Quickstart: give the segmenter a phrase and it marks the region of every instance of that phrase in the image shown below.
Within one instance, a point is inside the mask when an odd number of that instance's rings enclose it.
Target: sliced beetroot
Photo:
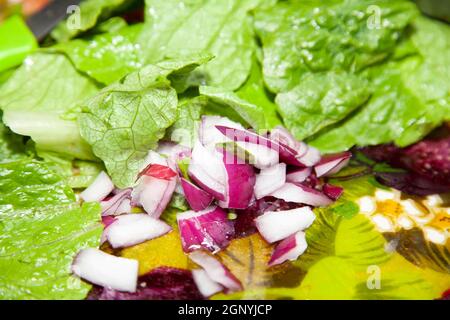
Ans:
[[[275,165],[266,169],[262,169],[256,177],[256,182],[254,188],[254,192],[256,199],[260,199],[268,195],[282,186],[283,186],[286,181],[286,164],[282,163],[279,163]]]
[[[290,202],[300,203],[317,207],[322,206],[326,206],[332,203],[332,200],[326,196],[326,195],[319,191],[310,187],[300,184],[295,184],[287,182],[280,188],[271,194],[271,196]]]
[[[131,195],[132,189],[128,188],[118,192],[107,200],[101,201],[100,205],[102,209],[102,216],[116,215],[126,213],[131,213]]]
[[[195,283],[191,271],[168,267],[160,267],[152,270],[148,273],[139,277],[137,281],[137,289],[135,293],[122,292],[98,286],[94,287],[89,294],[87,300],[200,300],[204,298],[198,289]]]
[[[222,209],[215,206],[211,206],[202,211],[197,212],[191,211],[180,213],[177,216],[178,227],[182,243],[183,250],[186,252],[191,252],[198,249],[203,248],[214,253],[227,246],[234,235],[234,227],[231,221],[228,220],[227,213]]]
[[[184,178],[180,178],[180,182],[183,190],[184,195],[191,208],[195,211],[199,211],[203,210],[209,206],[213,200],[213,196],[191,182]]]
[[[298,166],[303,167],[305,165],[297,159],[298,154],[297,151],[281,143],[272,140],[257,134],[248,130],[243,130],[219,125],[215,127],[225,136],[234,141],[246,142],[247,143],[261,145],[271,149],[275,150],[279,153],[280,161],[290,165]]]
[[[343,194],[344,190],[342,187],[336,186],[326,183],[325,183],[322,188],[323,193],[330,198],[335,201]]]
[[[194,146],[192,153],[192,157],[189,165],[188,172],[191,179],[204,190],[212,195],[218,200],[225,201],[226,189],[226,171],[223,162],[223,155],[216,152],[215,148],[212,150],[205,148],[198,140]]]
[[[261,235],[267,242],[271,243],[282,240],[299,231],[301,231],[309,227],[315,219],[315,215],[309,207],[296,208],[296,209],[274,212],[267,212],[255,219],[255,223],[258,230]]]
[[[255,185],[256,177],[254,169],[251,165],[241,162],[237,156],[228,152],[224,149],[220,149],[220,151],[223,155],[223,164],[226,172],[225,189],[225,200],[219,201],[219,205],[224,208],[239,209],[243,209],[247,207],[252,199]]]
[[[307,244],[304,231],[299,231],[280,242],[275,248],[273,253],[269,262],[269,266],[280,264],[288,260],[292,261],[297,259],[307,248]]]
[[[384,172],[382,173],[375,173],[377,180],[381,183],[385,185],[396,189],[411,195],[426,196],[426,195],[447,193],[450,192],[450,185],[440,184],[435,182],[427,177],[425,177],[413,172]]]
[[[298,183],[304,182],[310,175],[312,171],[312,168],[308,167],[303,168],[293,167],[288,170],[286,176],[286,180],[287,182]]]
[[[209,277],[227,289],[228,292],[233,292],[243,290],[242,285],[238,279],[231,273],[227,267],[222,264],[219,260],[203,251],[198,250],[189,254],[190,259],[198,265],[202,267]]]
[[[351,152],[341,152],[343,153],[331,154],[322,156],[321,160],[314,166],[314,168],[317,177],[326,176],[336,173],[340,170],[345,166],[346,166],[349,161],[351,156]]]
[[[266,212],[271,211],[281,211],[285,210],[294,209],[303,206],[300,204],[287,202],[281,199],[277,199],[273,197],[265,197],[256,201],[251,205],[247,208],[243,210],[236,210],[237,216],[235,220],[233,220],[234,224],[235,233],[235,237],[244,237],[252,234],[257,232],[254,219]]]

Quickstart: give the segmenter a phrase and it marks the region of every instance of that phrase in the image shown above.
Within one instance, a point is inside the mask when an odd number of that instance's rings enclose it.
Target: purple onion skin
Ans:
[[[228,179],[227,188],[227,208],[238,209],[243,209],[247,208],[253,196],[253,191],[256,180],[256,177],[254,169],[251,165],[239,163],[239,159],[234,155],[229,154],[228,152],[223,151],[223,156],[224,164],[227,174]]]
[[[216,252],[226,247],[234,236],[234,225],[227,217],[227,213],[222,209],[217,207],[215,210],[204,214],[200,216],[186,219],[180,219],[178,222],[178,226],[181,234],[183,250],[188,253],[203,247],[203,248],[212,252]]]
[[[111,289],[101,287],[95,285],[88,295],[87,300],[203,300],[204,298],[198,290],[196,285],[193,279],[191,271],[168,267],[160,267],[152,270],[148,273],[139,277],[138,282],[137,291],[134,293],[122,292]]]
[[[268,264],[271,266],[273,265],[275,261],[296,247],[297,243],[296,238],[296,234],[293,234],[280,242],[275,248],[273,253]]]
[[[326,183],[325,183],[322,188],[323,193],[330,198],[335,201],[343,194],[344,190],[342,187],[336,186]]]
[[[194,211],[199,211],[203,210],[209,206],[213,200],[213,196],[208,193],[185,179],[181,178],[180,180],[186,199],[190,206]]]
[[[234,229],[236,238],[240,238],[248,236],[257,232],[256,225],[255,227],[254,219],[268,211],[281,211],[293,209],[298,208],[304,206],[296,203],[287,202],[281,199],[277,199],[273,197],[268,196],[255,201],[252,205],[247,208],[243,210],[236,210],[237,217],[234,221]]]

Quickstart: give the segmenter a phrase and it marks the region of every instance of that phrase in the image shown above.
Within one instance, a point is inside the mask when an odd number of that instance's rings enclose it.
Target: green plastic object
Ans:
[[[23,19],[20,16],[16,15],[9,18],[0,25],[0,72],[21,64],[22,62],[29,53],[39,46],[33,34],[27,26]]]

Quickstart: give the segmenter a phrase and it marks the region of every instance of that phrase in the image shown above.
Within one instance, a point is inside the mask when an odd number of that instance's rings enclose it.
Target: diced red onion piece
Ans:
[[[225,142],[230,141],[228,138],[221,134],[219,130],[217,130],[216,125],[221,125],[229,127],[234,128],[245,130],[243,126],[240,124],[232,121],[227,118],[219,116],[202,116],[201,124],[199,132],[199,138],[204,146],[210,146]]]
[[[296,140],[293,136],[287,129],[282,126],[276,126],[275,128],[270,131],[270,139],[277,142],[289,147],[292,149],[297,151],[298,156],[302,155],[307,152],[306,151],[306,144],[300,141]]]
[[[351,152],[342,152],[342,153],[326,155],[322,157],[322,159],[315,166],[315,170],[317,177],[326,176],[336,173],[345,166],[346,166],[349,161],[351,156]]]
[[[206,272],[202,269],[194,269],[193,271],[192,269],[192,274],[194,281],[197,286],[198,289],[202,295],[206,298],[207,298],[223,290],[223,287],[218,283],[211,279]]]
[[[220,151],[223,155],[223,161],[226,172],[226,186],[225,201],[219,201],[219,205],[224,208],[241,209],[246,209],[253,198],[253,191],[256,178],[254,168],[240,159],[235,155],[228,152],[223,149]]]
[[[256,182],[255,184],[254,191],[256,199],[260,199],[268,195],[284,185],[286,181],[286,164],[280,163],[266,169],[262,169],[256,178]]]
[[[321,159],[320,151],[317,149],[311,146],[307,146],[306,151],[306,152],[301,155],[298,156],[299,161],[302,163],[306,166],[313,166],[318,163]]]
[[[79,252],[72,265],[72,272],[81,278],[97,285],[120,291],[135,292],[136,290],[138,274],[138,261],[114,256],[93,248],[88,248]]]
[[[184,195],[191,208],[195,211],[199,211],[203,210],[209,206],[213,200],[213,196],[189,181],[181,177],[180,180]]]
[[[247,142],[237,142],[237,145],[243,150],[249,153],[251,156],[250,160],[251,162],[250,164],[259,169],[267,168],[279,163],[279,153],[275,150],[266,146]]]
[[[230,292],[242,290],[242,286],[240,282],[222,263],[212,256],[204,252],[198,250],[193,252],[189,255],[190,259],[198,265],[202,267],[211,279],[213,279],[218,283],[230,291]]]
[[[197,141],[194,146],[192,153],[192,158],[188,170],[190,178],[204,190],[213,195],[217,200],[225,200],[225,195],[226,191],[225,187],[226,173],[222,159],[222,155],[212,150],[205,148],[201,143]]]
[[[141,171],[145,168],[150,164],[153,164],[168,165],[167,160],[168,159],[164,157],[158,153],[152,150],[150,150],[146,156],[146,157],[144,160],[144,164]]]
[[[132,246],[161,236],[171,231],[173,229],[163,221],[153,218],[146,214],[126,214],[128,215],[117,216],[116,221],[107,228],[106,235],[108,241],[113,248],[119,248]]]
[[[275,248],[273,253],[269,262],[269,266],[280,264],[288,260],[293,261],[297,259],[307,248],[307,244],[304,231],[299,231],[280,242]]]
[[[101,202],[102,212],[102,216],[116,215],[126,213],[131,213],[131,201],[130,201],[132,189],[128,188],[118,192],[114,196],[107,200]]]
[[[87,202],[96,201],[100,201],[106,198],[114,189],[114,185],[112,181],[106,173],[103,170],[96,178],[93,183],[80,194],[81,199]]]
[[[292,202],[305,204],[313,206],[326,206],[332,203],[332,200],[318,190],[300,184],[296,184],[287,182],[282,187],[271,193],[271,196],[276,197],[274,198],[282,199],[288,202]]]
[[[306,229],[313,223],[315,216],[311,209],[307,207],[298,208],[284,211],[269,211],[260,216],[255,219],[255,224],[259,232],[267,242],[272,243],[284,239],[297,232]]]
[[[227,246],[234,233],[234,228],[232,222],[228,220],[227,213],[222,209],[216,206],[212,206],[200,212],[189,211],[177,214],[178,227],[180,232],[183,250],[186,252],[190,252],[202,248],[202,247],[214,253]]]
[[[276,150],[279,154],[280,162],[283,162],[287,164],[303,167],[305,165],[297,159],[298,154],[297,151],[281,143],[272,140],[257,134],[248,130],[244,130],[232,128],[225,126],[221,126],[219,125],[215,127],[223,134],[233,141],[246,142],[250,144],[255,144],[264,146],[271,149]]]
[[[327,183],[323,185],[322,189],[323,193],[333,200],[337,200],[342,194],[344,190],[342,187],[336,186]]]
[[[176,169],[176,162],[181,158],[185,157],[186,155],[190,155],[191,151],[191,149],[190,148],[183,145],[172,142],[164,141],[165,142],[160,142],[158,145],[157,152],[167,157],[167,161],[170,168],[174,170]]]
[[[176,178],[171,178],[170,181],[149,176],[142,176],[139,181],[139,185],[132,190],[132,203],[142,206],[149,215],[155,218],[159,218],[169,202],[176,187]]]
[[[306,168],[296,168],[293,170],[288,171],[286,175],[286,181],[294,183],[300,183],[306,180],[311,173],[312,172],[312,168],[308,167],[304,167]]]

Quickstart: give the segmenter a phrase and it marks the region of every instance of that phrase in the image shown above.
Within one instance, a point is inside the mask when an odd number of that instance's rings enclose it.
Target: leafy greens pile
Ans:
[[[444,121],[450,120],[450,82],[448,78],[450,28],[442,23],[420,16],[414,4],[405,0],[338,0],[318,1],[233,0],[145,1],[144,22],[129,24],[118,15],[136,1],[84,0],[81,5],[81,28],[71,29],[69,21],[61,23],[51,34],[50,44],[31,54],[18,69],[0,74],[0,108],[3,112],[0,127],[0,267],[0,287],[15,286],[13,290],[0,291],[0,297],[10,297],[7,292],[17,292],[17,297],[52,298],[72,298],[85,296],[88,287],[69,276],[70,260],[80,248],[99,245],[99,207],[76,204],[73,188],[85,188],[104,166],[118,188],[131,186],[148,151],[155,148],[159,140],[168,139],[191,146],[194,140],[198,119],[205,114],[223,115],[259,131],[283,124],[297,137],[326,152],[347,150],[355,145],[362,146],[393,142],[400,146],[407,146],[419,140]],[[27,281],[29,273],[33,273],[33,284]]]

